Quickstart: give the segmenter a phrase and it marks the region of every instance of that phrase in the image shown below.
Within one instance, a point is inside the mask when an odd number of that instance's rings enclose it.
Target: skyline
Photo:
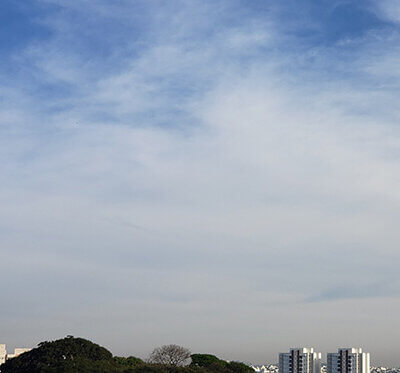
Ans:
[[[255,362],[271,361],[289,345],[314,345],[327,352],[339,345],[361,346],[372,353],[372,365],[400,366],[396,345],[400,333],[396,327],[400,304],[399,253],[400,185],[400,141],[399,112],[400,4],[398,0],[286,0],[193,0],[164,2],[160,0],[35,0],[27,2],[4,0],[0,3],[0,244],[2,259],[3,295],[0,299],[0,337],[11,346],[34,346],[39,342],[75,334],[98,342],[120,356],[132,351],[145,357],[155,346],[174,343],[202,352],[211,351],[222,358]]]
[[[307,361],[307,355],[311,354],[313,360],[317,362],[316,366],[312,368],[305,366],[307,372],[303,373],[309,373],[307,369],[316,369],[321,370],[323,366],[327,367],[327,361],[323,360],[324,353],[318,351],[313,347],[307,346],[309,347],[290,347],[289,353],[287,352],[278,352],[278,362],[266,362],[264,363],[278,366],[283,365],[288,365],[290,360],[290,356],[292,352],[298,350],[300,353],[300,355],[304,354]],[[7,353],[7,344],[0,343],[0,362],[5,360],[8,358],[13,358],[25,352],[31,351],[34,347],[29,348],[25,347],[21,348],[21,347],[14,348],[14,353]],[[338,352],[325,352],[328,361],[329,359],[329,355],[340,355],[340,350],[346,350],[350,351],[350,354],[359,354],[368,356],[368,362],[370,358],[370,353],[365,351],[360,347],[337,347]],[[286,366],[281,370],[286,370],[289,368]],[[72,336],[67,336],[67,338],[75,338]],[[390,368],[400,368],[400,367],[387,367]],[[380,368],[378,367],[369,367],[372,368]],[[191,353],[197,353],[195,352],[191,351]],[[106,347],[105,345],[100,347]],[[288,361],[284,360],[288,358]],[[361,372],[364,373],[369,373],[367,372]]]

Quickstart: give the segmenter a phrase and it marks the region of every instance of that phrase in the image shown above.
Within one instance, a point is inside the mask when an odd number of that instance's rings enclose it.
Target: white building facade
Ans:
[[[0,365],[5,363],[7,357],[6,346],[5,344],[0,344]]]
[[[7,344],[0,344],[0,365],[5,363],[6,360],[11,358],[16,357],[25,352],[27,352],[31,350],[30,348],[15,348],[13,354],[7,354],[6,345]]]
[[[289,353],[279,353],[279,373],[320,373],[321,367],[321,353],[315,352],[313,348],[291,348]]]
[[[327,353],[327,373],[370,373],[370,354],[363,352],[361,348],[340,348],[337,353]]]

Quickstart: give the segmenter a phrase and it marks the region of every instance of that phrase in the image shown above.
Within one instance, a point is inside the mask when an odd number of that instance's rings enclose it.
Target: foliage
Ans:
[[[123,372],[124,367],[119,361],[114,359],[111,353],[106,349],[85,339],[68,336],[68,337],[56,341],[39,343],[38,347],[15,358],[8,360],[1,367],[1,373],[67,373],[71,372],[82,373],[91,373],[95,372],[102,373],[112,373]]]
[[[114,357],[114,359],[115,363],[121,367],[125,367],[130,368],[136,367],[139,365],[140,365],[144,364],[143,360],[139,358],[131,356],[127,357]]]
[[[70,336],[56,341],[40,343],[38,347],[7,361],[0,368],[2,373],[212,373],[243,373],[254,372],[251,368],[241,363],[223,361],[212,355],[198,354],[191,355],[192,363],[188,366],[181,366],[190,356],[190,351],[182,347],[178,351],[182,352],[179,360],[166,360],[164,364],[145,363],[140,359],[132,356],[128,357],[115,357],[106,349],[85,339]],[[189,355],[183,360],[188,352]]]
[[[231,372],[240,373],[254,373],[254,369],[253,369],[245,364],[244,364],[240,362],[229,362],[227,366],[227,367]]]
[[[223,372],[248,373],[255,372],[252,368],[242,363],[238,362],[227,362],[216,357],[216,356],[209,354],[192,354],[191,357],[192,361],[190,366],[207,368],[207,370],[214,372]]]
[[[176,366],[183,366],[187,364],[189,359],[190,359],[191,353],[189,349],[173,344],[168,345],[164,345],[160,347],[154,349],[149,358],[149,361],[152,363],[165,365]]]
[[[213,355],[209,354],[195,354],[191,355],[191,366],[207,368],[207,370],[209,370],[215,372],[227,372],[226,368],[228,364],[226,361],[220,359]]]
[[[225,361],[221,360],[214,355],[208,354],[192,354],[191,357],[191,366],[206,367],[208,367],[214,364],[221,364],[225,365],[227,364]]]

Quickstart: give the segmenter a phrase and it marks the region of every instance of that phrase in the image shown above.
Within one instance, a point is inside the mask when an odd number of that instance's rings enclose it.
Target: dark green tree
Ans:
[[[191,357],[191,366],[202,367],[209,367],[213,365],[217,365],[226,366],[227,362],[221,360],[214,355],[208,354],[192,354]]]
[[[220,359],[214,355],[208,354],[192,354],[191,357],[192,363],[191,361],[191,366],[194,367],[200,367],[204,368],[208,371],[223,373],[229,373],[229,370],[227,368],[228,363],[225,361]]]
[[[127,357],[116,357],[118,356],[114,357],[114,361],[116,362],[118,366],[126,368],[133,368],[144,364],[144,362],[142,359],[135,357],[131,356]]]
[[[121,371],[118,365],[114,360],[111,353],[106,349],[85,339],[68,336],[66,338],[50,342],[42,342],[35,348],[28,352],[24,353],[17,357],[6,361],[1,367],[1,373],[58,373],[62,372],[91,373],[95,372],[102,373],[111,373]]]
[[[235,373],[254,373],[254,369],[243,363],[239,362],[229,362],[227,366],[227,368],[231,371]]]
[[[215,372],[223,372],[230,373],[228,372],[241,373],[251,373],[255,371],[252,368],[243,363],[239,362],[228,362],[220,359],[214,355],[208,354],[191,354],[191,359],[192,361],[190,367],[201,367],[205,368],[210,371]]]
[[[249,373],[254,371],[244,364],[236,362],[227,362],[209,354],[191,354],[192,363],[188,366],[178,366],[186,362],[187,349],[180,348],[172,351],[179,353],[177,357],[173,354],[169,355],[167,360],[156,363],[146,363],[135,357],[115,357],[105,348],[82,338],[67,337],[56,341],[39,343],[38,347],[7,361],[0,367],[1,373]],[[174,360],[168,360],[172,356]]]

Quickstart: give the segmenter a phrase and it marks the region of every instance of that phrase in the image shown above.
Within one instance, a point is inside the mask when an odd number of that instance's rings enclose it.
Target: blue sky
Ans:
[[[135,354],[144,357],[156,346],[167,343],[182,344],[198,352],[211,352],[226,358],[262,363],[276,361],[278,352],[296,345],[312,345],[326,353],[344,345],[359,345],[372,352],[372,362],[400,365],[395,350],[397,313],[400,309],[398,267],[400,183],[399,120],[400,3],[396,0],[364,1],[260,1],[159,1],[51,0],[19,1],[3,0],[0,5],[0,241],[3,260],[3,289],[1,328],[3,341],[11,346],[29,345],[70,334],[88,337],[110,348],[116,354]]]

